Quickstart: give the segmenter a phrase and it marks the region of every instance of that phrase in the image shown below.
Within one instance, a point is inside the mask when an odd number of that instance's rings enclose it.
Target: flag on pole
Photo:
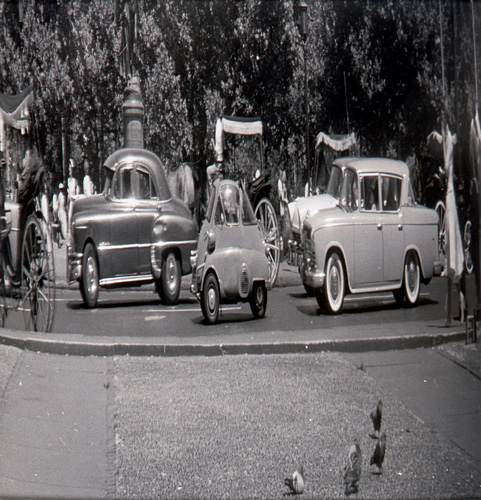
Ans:
[[[463,247],[457,211],[453,174],[453,149],[456,142],[456,135],[451,134],[448,124],[443,131],[443,140],[444,166],[446,173],[447,184],[446,199],[446,205],[447,241],[449,258],[448,269],[451,274],[455,279],[459,279],[463,271],[464,263],[464,256]]]

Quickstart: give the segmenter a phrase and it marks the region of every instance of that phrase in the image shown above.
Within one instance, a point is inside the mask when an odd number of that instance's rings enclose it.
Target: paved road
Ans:
[[[27,351],[21,351],[0,403],[0,497],[41,498],[101,498],[115,489],[114,474],[109,467],[115,467],[115,463],[109,453],[112,448],[113,430],[109,424],[110,407],[108,397],[108,362],[105,358],[95,357],[82,358],[50,355],[40,355]]]

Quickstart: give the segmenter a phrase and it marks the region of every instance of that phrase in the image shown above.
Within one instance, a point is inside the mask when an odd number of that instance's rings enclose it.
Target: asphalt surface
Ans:
[[[481,477],[481,442],[479,428],[481,417],[481,381],[478,361],[481,355],[480,344],[465,346],[465,325],[455,322],[447,329],[443,317],[438,322],[389,325],[389,331],[382,325],[367,329],[355,327],[340,330],[332,329],[324,338],[311,332],[307,337],[300,331],[281,337],[278,332],[264,332],[261,341],[238,337],[228,342],[223,338],[184,340],[182,344],[164,339],[159,343],[154,339],[104,338],[62,334],[45,334],[7,330],[0,330],[0,398],[0,498],[114,498],[116,494],[116,460],[115,405],[112,385],[116,383],[115,356],[175,356],[245,354],[292,354],[337,351],[360,370],[364,371],[395,398],[403,402],[424,425],[440,433],[474,463],[474,479]],[[296,277],[289,267],[282,267],[278,285],[287,287]],[[66,287],[62,273],[62,254],[56,260],[58,284]]]

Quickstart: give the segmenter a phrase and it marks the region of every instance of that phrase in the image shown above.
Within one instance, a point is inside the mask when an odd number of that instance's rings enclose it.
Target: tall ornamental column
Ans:
[[[124,130],[124,139],[126,148],[144,148],[143,131],[143,125],[144,107],[142,102],[140,86],[140,81],[138,77],[132,77],[129,82],[126,88],[123,106]]]

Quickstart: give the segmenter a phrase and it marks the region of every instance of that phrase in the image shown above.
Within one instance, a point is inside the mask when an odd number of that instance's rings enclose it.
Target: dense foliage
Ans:
[[[212,160],[215,119],[220,115],[260,116],[265,124],[264,151],[267,168],[286,168],[292,195],[306,179],[306,122],[304,57],[307,57],[307,74],[311,165],[314,157],[314,138],[319,131],[338,133],[355,131],[361,141],[362,153],[405,159],[414,152],[419,156],[428,134],[445,120],[460,137],[459,160],[462,164],[469,122],[475,107],[474,51],[473,30],[477,35],[476,46],[481,47],[481,7],[477,1],[431,0],[308,0],[308,32],[305,39],[300,32],[299,0],[58,0],[22,0],[0,2],[0,93],[16,93],[32,83],[35,93],[35,140],[52,174],[58,179],[63,177],[69,156],[79,161],[84,154],[96,168],[94,178],[99,182],[99,167],[110,152],[122,145],[122,100],[129,69],[140,77],[145,111],[145,144],[162,158],[169,169],[187,160],[201,173]],[[443,90],[442,56],[445,70]],[[131,64],[126,68],[126,54]]]

